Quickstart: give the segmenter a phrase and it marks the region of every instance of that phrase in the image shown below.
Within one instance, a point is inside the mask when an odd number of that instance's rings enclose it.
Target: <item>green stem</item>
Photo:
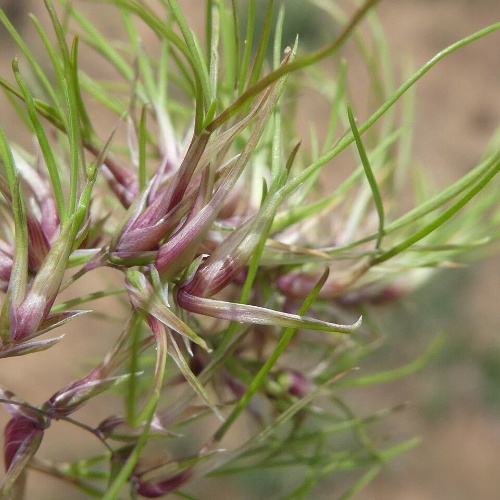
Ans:
[[[231,413],[226,420],[217,431],[214,436],[215,442],[220,442],[237,418],[249,404],[250,400],[261,387],[270,371],[287,347],[295,334],[297,328],[286,328],[283,333],[276,347],[248,387],[247,391],[234,407]],[[321,289],[327,278],[328,272],[326,271],[312,291],[308,296],[299,310],[298,315],[304,315],[314,301],[317,295]]]

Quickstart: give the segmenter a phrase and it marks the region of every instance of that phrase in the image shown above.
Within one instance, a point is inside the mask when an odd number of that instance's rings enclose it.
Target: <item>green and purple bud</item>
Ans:
[[[281,390],[297,398],[301,399],[307,395],[311,390],[312,384],[308,377],[298,370],[292,369],[286,369],[279,372],[276,377],[276,381]]]
[[[10,339],[17,342],[29,339],[39,334],[39,329],[44,320],[48,319],[51,308],[59,292],[66,268],[68,259],[73,246],[75,233],[71,220],[62,230],[40,267],[32,282],[27,284],[28,290],[25,296],[18,304],[11,302],[10,307]],[[9,291],[19,286],[10,276]]]
[[[5,241],[0,240],[0,291],[5,292],[7,291],[9,281],[12,269],[13,261],[13,251],[12,247],[8,245]]]
[[[109,187],[116,197],[125,208],[129,208],[137,197],[139,193],[139,184],[137,176],[131,169],[123,166],[114,159],[110,155],[106,155],[100,170]],[[87,149],[97,157],[101,155],[100,149],[92,144],[86,144]]]
[[[138,425],[133,427],[129,425],[125,417],[118,415],[112,415],[101,422],[94,431],[104,439],[112,439],[116,441],[127,442],[136,442],[146,427],[146,423],[143,422]],[[178,437],[178,435],[167,430],[162,424],[160,420],[155,414],[149,425],[148,431],[150,436],[156,437]]]
[[[134,485],[136,493],[147,498],[158,498],[166,495],[186,484],[191,479],[192,475],[188,468],[176,474],[174,474],[164,479],[158,480],[147,480],[143,481],[139,478],[132,477],[131,481]]]
[[[107,390],[111,387],[127,379],[130,375],[107,377],[102,367],[98,367],[88,374],[86,377],[71,384],[65,388],[58,391],[43,405],[43,410],[47,416],[56,420],[69,415],[79,409],[88,400]]]
[[[16,484],[22,488],[23,479],[26,473],[26,466],[37,451],[42,441],[45,429],[49,428],[50,422],[42,413],[18,400],[12,392],[0,389],[0,397],[5,401],[3,405],[12,416],[4,430],[4,462],[6,474],[0,489],[0,498],[11,498],[11,492],[16,491]]]

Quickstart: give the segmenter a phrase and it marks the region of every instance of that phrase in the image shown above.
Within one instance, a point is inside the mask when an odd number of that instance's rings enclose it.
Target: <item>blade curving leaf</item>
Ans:
[[[138,310],[149,314],[157,319],[169,328],[184,336],[199,345],[208,352],[212,351],[201,337],[200,337],[173,312],[164,302],[158,292],[154,290],[152,286],[143,274],[136,270],[132,270],[127,273],[126,286],[132,305]]]

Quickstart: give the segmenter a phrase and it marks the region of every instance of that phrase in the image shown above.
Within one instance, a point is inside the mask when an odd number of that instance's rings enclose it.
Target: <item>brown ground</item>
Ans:
[[[390,463],[379,477],[356,498],[394,500],[485,500],[497,498],[500,487],[500,352],[498,335],[500,320],[498,309],[500,258],[496,255],[466,271],[458,271],[451,277],[441,277],[393,312],[395,319],[412,322],[411,328],[395,328],[388,341],[383,364],[385,368],[397,366],[414,357],[439,329],[448,333],[447,352],[423,372],[407,380],[357,394],[356,406],[362,412],[411,400],[412,406],[392,419],[390,427],[381,427],[381,432],[391,437],[422,436],[422,446]],[[445,59],[418,83],[415,131],[415,155],[444,183],[468,170],[478,160],[490,134],[500,122],[500,34],[497,33]],[[456,40],[500,19],[500,2],[496,0],[384,0],[379,11],[396,60],[410,57],[412,68],[418,67],[440,50]],[[18,360],[2,360],[0,364],[0,383],[32,402],[38,402],[80,372],[79,363],[83,355],[98,357],[108,325],[97,322],[84,331],[75,330],[67,341],[71,348],[58,347],[44,354],[31,357],[20,367]],[[46,485],[37,478],[30,483],[30,499],[55,498]],[[4,75],[16,50],[2,38],[0,68]],[[69,449],[59,450],[54,443],[44,448],[48,455],[56,451],[60,458],[73,459],[76,455]],[[196,16],[203,1],[186,0],[179,3]],[[16,121],[3,115],[1,119],[11,137],[16,137]],[[31,10],[40,11],[42,2],[35,0],[18,1]],[[79,498],[68,490],[58,489],[57,498]],[[429,307],[426,321],[420,326],[419,308]],[[100,18],[99,27],[107,25],[113,30],[113,20]],[[64,432],[74,432],[61,426],[59,442],[64,442]],[[321,498],[335,498],[335,494],[325,491]],[[90,421],[99,421],[100,415],[88,414]],[[30,39],[30,25],[24,27],[26,37]],[[55,363],[62,367],[56,371],[50,369]],[[222,498],[210,493],[206,498]],[[240,496],[251,500],[249,492]],[[381,359],[373,362],[381,367]],[[2,413],[0,423],[6,422]]]
[[[426,304],[426,296],[439,300],[435,308],[436,322],[448,336],[449,342],[445,348],[454,351],[453,344],[467,344],[465,351],[447,361],[440,357],[426,372],[398,384],[393,393],[392,401],[408,399],[416,405],[408,413],[406,422],[398,421],[406,436],[419,435],[424,439],[420,447],[390,464],[384,473],[357,498],[365,499],[448,500],[497,499],[500,485],[500,416],[498,402],[493,405],[485,394],[485,369],[483,363],[485,352],[494,353],[492,364],[498,366],[500,351],[498,301],[500,294],[500,259],[497,253],[487,261],[475,265],[471,270],[450,279],[448,286],[432,282],[430,289],[419,291],[417,304]],[[475,164],[490,135],[500,122],[500,34],[474,44],[444,60],[420,81],[417,88],[415,154],[430,170],[438,171],[440,179],[449,180],[466,171]],[[464,36],[500,19],[500,2],[484,0],[478,1],[392,1],[383,2],[380,11],[392,47],[398,54],[411,54],[412,62],[418,67],[444,47]],[[492,383],[493,398],[500,395],[500,381],[497,377]],[[443,406],[437,414],[428,408],[435,404]],[[429,330],[417,334],[429,337]],[[412,317],[418,322],[418,313]]]

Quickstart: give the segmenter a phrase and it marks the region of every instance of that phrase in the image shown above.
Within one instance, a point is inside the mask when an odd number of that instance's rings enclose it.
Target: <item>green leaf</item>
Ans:
[[[237,418],[248,405],[251,399],[264,383],[269,373],[280,357],[283,353],[295,334],[296,327],[292,326],[285,329],[277,345],[249,386],[247,390],[237,403],[231,413],[223,424],[214,435],[214,439],[219,442],[227,432]],[[311,291],[298,311],[298,315],[303,315],[309,308],[319,293],[328,276],[328,272],[326,270],[321,278]]]
[[[2,128],[0,126],[0,156],[5,167],[9,183],[9,187],[12,195],[12,205],[14,218],[15,238],[15,248],[11,273],[9,284],[8,300],[5,299],[0,330],[4,339],[10,336],[4,321],[8,322],[10,317],[9,308],[13,306],[17,307],[25,297],[28,278],[28,234],[26,210],[21,190],[19,177],[9,143]]]
[[[227,108],[207,127],[210,131],[218,128],[233,116],[250,100],[258,95],[273,83],[290,73],[310,66],[336,52],[341,48],[359,22],[361,21],[366,14],[379,0],[366,0],[360,9],[354,14],[349,23],[335,41],[321,50],[301,58],[289,64],[283,64],[278,68],[261,79],[255,84],[246,90],[232,105]]]
[[[13,66],[14,73],[26,104],[31,123],[41,149],[49,174],[57,206],[60,219],[64,223],[68,217],[61,182],[57,165],[53,152],[44,128],[38,116],[33,97],[27,85],[19,71],[17,59],[14,59]]]
[[[252,51],[253,41],[253,36],[255,28],[255,0],[249,0],[248,4],[247,23],[246,32],[243,47],[243,55],[239,69],[240,71],[238,78],[238,95],[243,94],[247,81],[249,64]]]
[[[335,383],[335,387],[345,387],[360,386],[385,383],[393,381],[397,379],[411,375],[419,370],[431,360],[442,347],[445,339],[444,335],[437,335],[427,350],[421,356],[405,366],[388,371],[360,377],[346,378]]]
[[[217,97],[211,93],[209,73],[198,43],[194,34],[182,13],[176,0],[167,0],[170,7],[180,28],[187,47],[189,56],[188,58],[196,80],[196,107],[195,132],[199,133],[203,129],[202,125],[204,121],[205,108],[208,108],[209,104]]]
[[[47,77],[37,59],[30,50],[20,35],[9,20],[4,11],[0,9],[0,20],[3,24],[21,51],[32,68],[45,93],[49,96],[53,104],[57,106],[59,101],[53,85]],[[43,37],[42,38],[46,36],[37,19],[31,15],[31,18],[36,28]]]
[[[260,76],[267,52],[273,17],[274,5],[274,0],[268,0],[261,37],[258,46],[249,80],[249,86],[254,85],[258,80]]]
[[[394,105],[407,90],[411,87],[434,66],[443,58],[466,45],[471,43],[495,31],[500,29],[500,23],[496,23],[456,42],[439,53],[430,60],[423,66],[411,77],[396,90],[390,98],[386,100],[370,118],[358,128],[360,135],[364,133]],[[293,179],[287,186],[285,196],[296,190],[311,174],[340,153],[354,141],[354,136],[350,134],[343,137],[327,154],[320,157]],[[257,86],[264,86],[264,80],[270,79],[271,80],[285,73],[296,70],[296,66],[307,65],[307,61],[300,60],[284,68],[282,67],[260,81],[251,91],[257,91]],[[350,26],[344,30],[343,34],[354,27]],[[337,39],[343,41],[343,35]],[[213,121],[218,121],[222,114]],[[361,19],[356,18],[356,23]]]
[[[211,398],[208,393],[199,380],[193,373],[190,368],[171,333],[168,333],[169,340],[168,347],[168,352],[170,356],[174,361],[180,371],[195,393],[205,402],[220,421],[224,422],[224,418]]]
[[[379,220],[379,229],[376,244],[376,248],[379,249],[384,235],[384,229],[385,217],[382,197],[365,150],[350,106],[347,107],[349,121],[354,137],[363,168],[373,196],[377,211]]]
[[[445,211],[412,235],[389,250],[374,258],[371,264],[376,265],[386,261],[399,254],[414,244],[435,231],[453,216],[475,196],[482,191],[487,184],[500,172],[500,153],[493,158],[493,164],[490,170],[457,201]]]

